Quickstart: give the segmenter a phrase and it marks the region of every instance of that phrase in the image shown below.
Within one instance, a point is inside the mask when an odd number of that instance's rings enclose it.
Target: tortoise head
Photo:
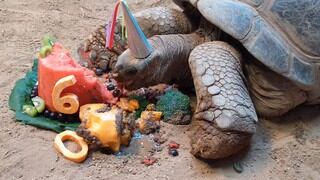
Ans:
[[[161,73],[155,72],[160,66],[159,62],[161,62],[160,58],[161,56],[160,52],[155,49],[147,56],[143,58],[137,58],[134,54],[131,49],[128,49],[119,56],[113,72],[114,78],[120,83],[125,86],[126,89],[131,90],[137,89],[143,87],[147,87],[155,84],[160,81],[161,77],[156,77]]]
[[[127,89],[131,90],[150,85],[155,82],[153,73],[150,71],[157,68],[150,68],[153,66],[157,67],[157,62],[158,56],[156,52],[148,40],[135,19],[129,10],[126,4],[122,3],[123,12],[125,23],[127,29],[128,35],[128,49],[121,54],[118,58],[117,62],[113,70],[115,79],[124,85]]]

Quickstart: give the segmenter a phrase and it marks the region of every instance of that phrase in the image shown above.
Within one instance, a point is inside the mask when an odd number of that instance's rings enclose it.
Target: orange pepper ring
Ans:
[[[88,145],[84,140],[83,138],[77,135],[74,131],[67,130],[59,134],[55,137],[54,144],[55,149],[59,152],[67,159],[71,160],[71,161],[79,163],[85,160],[87,156],[88,152]],[[76,153],[73,152],[66,148],[63,142],[65,141],[68,140],[72,141],[76,143],[81,147],[81,151]]]

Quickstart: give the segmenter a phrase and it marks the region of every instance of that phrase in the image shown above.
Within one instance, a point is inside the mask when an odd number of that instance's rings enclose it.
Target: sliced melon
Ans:
[[[52,97],[52,93],[56,82],[65,77],[73,74],[78,82],[72,86],[65,88],[62,92],[61,97],[68,93],[75,94],[78,98],[79,102],[79,106],[92,103],[115,103],[118,98],[114,98],[111,92],[107,90],[103,83],[95,76],[94,72],[81,66],[73,59],[68,51],[62,47],[59,43],[55,43],[52,48],[52,51],[47,57],[39,59],[38,73],[39,89],[39,95],[45,102],[48,109],[52,111],[57,112],[58,110],[54,107]]]

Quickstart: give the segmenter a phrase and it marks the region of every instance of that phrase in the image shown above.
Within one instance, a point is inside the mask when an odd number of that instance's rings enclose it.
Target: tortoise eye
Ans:
[[[138,72],[136,68],[132,67],[129,68],[125,70],[125,74],[128,76],[132,76],[136,74]]]

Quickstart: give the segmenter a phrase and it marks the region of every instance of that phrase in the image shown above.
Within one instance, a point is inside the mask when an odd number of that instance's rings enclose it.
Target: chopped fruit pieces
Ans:
[[[43,99],[37,96],[33,98],[32,99],[33,104],[36,109],[38,113],[42,113],[45,109],[45,103]]]
[[[180,146],[181,145],[173,141],[171,141],[168,146],[169,146],[169,148],[179,149]]]
[[[38,113],[37,109],[33,106],[31,105],[24,105],[23,108],[23,112],[27,114],[32,117],[35,117]]]
[[[141,114],[141,118],[144,119],[148,119],[154,121],[160,121],[162,116],[162,112],[156,111],[143,111]]]
[[[120,100],[117,104],[120,108],[127,111],[132,112],[138,109],[139,107],[139,103],[138,101],[134,99],[130,99],[130,100],[126,98],[120,98]]]
[[[82,137],[78,136],[75,132],[67,130],[57,135],[54,142],[54,146],[57,151],[62,154],[67,159],[71,160],[71,161],[79,163],[85,160],[87,156],[88,152],[88,146],[87,144]],[[76,153],[73,152],[67,149],[63,143],[63,142],[67,140],[73,141],[76,143],[81,147],[81,151]]]
[[[95,76],[94,72],[88,69],[83,67],[76,62],[71,56],[69,52],[65,49],[58,43],[54,43],[51,53],[47,57],[39,59],[38,71],[39,91],[39,95],[46,103],[46,107],[51,111],[58,111],[54,108],[52,98],[52,92],[55,85],[58,80],[65,77],[70,75],[74,75],[77,81],[77,83],[63,90],[63,94],[71,93],[76,95],[79,99],[79,106],[92,103],[115,103],[118,98],[114,98],[112,92],[108,91],[103,82],[102,82]]]
[[[142,161],[142,164],[146,164],[144,165],[148,166],[152,165],[157,162],[157,159],[153,157],[149,156],[145,157]]]
[[[144,111],[141,113],[141,117],[137,120],[137,124],[139,129],[141,133],[145,134],[149,134],[155,132],[160,126],[159,127],[161,116],[162,118],[162,112],[154,111]]]
[[[105,104],[88,104],[80,107],[79,116],[82,122],[77,131],[79,135],[85,138],[85,140],[91,144],[98,145],[97,147],[108,148],[114,152],[119,151],[121,145],[129,145],[133,133],[134,125],[134,115],[122,110],[115,106],[111,107]],[[97,141],[100,144],[96,144]]]
[[[119,112],[119,109],[115,108],[114,108],[110,110],[107,105],[103,104],[89,104],[82,106],[80,109],[80,117],[81,121],[85,123],[85,128],[89,131],[91,135],[97,138],[101,143],[103,147],[105,147],[109,148],[114,152],[115,152],[119,151],[121,143],[121,133],[119,130],[116,117]]]
[[[52,51],[52,47],[50,46],[44,46],[40,49],[39,56],[42,58],[44,58],[48,56]]]
[[[42,39],[41,44],[42,42],[42,46],[53,46],[53,45],[55,41],[55,39],[49,35],[45,35]]]

